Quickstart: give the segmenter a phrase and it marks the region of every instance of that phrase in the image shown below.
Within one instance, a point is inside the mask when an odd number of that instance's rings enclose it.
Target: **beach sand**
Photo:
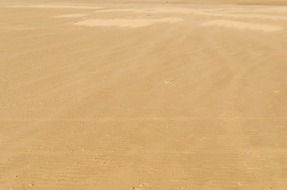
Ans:
[[[164,3],[155,1],[135,2],[95,2],[91,0],[84,2],[64,1],[0,1],[0,8],[0,167],[0,190],[276,190],[285,190],[287,185],[287,6],[282,5],[286,1],[268,2],[259,5],[259,1],[234,1],[230,3],[169,1]]]

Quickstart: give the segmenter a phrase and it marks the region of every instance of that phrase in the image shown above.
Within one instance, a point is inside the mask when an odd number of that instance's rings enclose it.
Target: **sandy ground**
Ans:
[[[123,4],[25,3],[2,1],[0,5],[0,179],[0,190],[260,190],[286,190],[287,186],[287,32],[287,6],[273,6],[186,4]]]

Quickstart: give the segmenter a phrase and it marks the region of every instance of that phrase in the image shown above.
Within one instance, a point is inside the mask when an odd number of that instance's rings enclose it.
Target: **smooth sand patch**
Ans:
[[[87,6],[71,5],[11,5],[9,6],[4,6],[7,8],[39,8],[56,9],[100,9],[104,7]]]
[[[142,13],[159,14],[193,14],[198,12],[198,9],[189,8],[185,8],[167,7],[155,7],[157,8],[141,9],[109,9],[99,10],[96,12],[105,12],[112,13],[121,12],[138,13]]]
[[[218,17],[222,17],[239,18],[246,18],[263,19],[280,20],[287,20],[287,16],[277,16],[261,14],[245,14],[247,13],[239,14],[228,14],[214,13],[208,12],[198,11],[193,13],[195,15],[209,16]]]
[[[86,14],[63,14],[65,15],[60,15],[54,17],[56,18],[78,18],[86,16]]]
[[[123,8],[119,9],[105,9],[95,11],[98,13],[98,12],[107,13],[112,13],[121,12],[136,13],[152,13],[152,10],[150,9],[132,9]]]
[[[100,10],[96,12],[125,12],[142,13],[171,13],[186,14],[193,13],[194,11],[194,9],[188,8],[177,8],[167,7],[161,8],[157,7],[159,8],[142,9],[110,9]]]
[[[287,20],[287,16],[277,15],[269,15],[273,12],[272,11],[276,12],[276,8],[271,9],[269,13],[270,14],[252,14],[254,10],[248,10],[250,11],[245,10],[245,7],[231,8],[220,9],[216,8],[203,9],[183,8],[177,8],[166,7],[162,8],[142,9],[110,9],[100,10],[96,12],[106,12],[110,13],[119,12],[140,13],[159,14],[189,14],[203,16],[223,17],[240,18],[268,19],[275,20]],[[279,11],[283,11],[283,9],[278,8]],[[238,13],[233,13],[231,12],[235,11]],[[258,9],[261,10],[263,9]]]
[[[202,26],[217,26],[221,27],[238,29],[243,30],[252,30],[268,32],[274,32],[283,30],[284,29],[280,26],[272,25],[260,24],[243,22],[239,21],[225,20],[211,20],[213,21],[208,21],[202,24]]]
[[[221,9],[227,12],[234,13],[248,13],[246,14],[255,13],[274,13],[278,14],[283,13],[287,13],[287,6],[267,6],[269,7],[263,6],[240,6],[235,8],[229,7],[225,9]]]
[[[75,25],[82,26],[87,26],[92,27],[99,26],[110,27],[108,26],[123,27],[130,27],[134,28],[141,27],[145,27],[153,24],[160,23],[176,23],[182,21],[182,19],[180,18],[163,18],[159,19],[90,19],[82,21],[75,23]]]

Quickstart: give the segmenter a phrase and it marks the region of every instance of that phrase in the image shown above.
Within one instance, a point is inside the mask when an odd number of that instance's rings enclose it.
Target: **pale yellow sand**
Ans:
[[[57,18],[78,18],[88,16],[84,14],[62,14],[64,15],[60,15],[54,16]]]
[[[257,30],[267,32],[274,32],[283,30],[283,28],[279,26],[274,25],[270,25],[253,23],[243,22],[228,20],[212,20],[203,23],[202,26],[217,26],[231,28],[239,29],[244,30]]]
[[[274,5],[254,6],[225,4],[153,3],[97,3],[93,1],[33,2],[28,0],[24,2],[10,1],[0,2],[0,184],[0,190],[271,190],[287,190],[287,52],[287,7]]]
[[[162,18],[160,19],[91,19],[82,21],[75,23],[75,25],[82,26],[91,26],[89,27],[98,26],[107,26],[126,27],[144,27],[158,23],[176,23],[182,21],[182,19],[178,18]]]
[[[99,9],[103,7],[88,6],[74,5],[50,5],[36,4],[34,5],[7,5],[2,7],[5,8],[29,8],[46,9]]]

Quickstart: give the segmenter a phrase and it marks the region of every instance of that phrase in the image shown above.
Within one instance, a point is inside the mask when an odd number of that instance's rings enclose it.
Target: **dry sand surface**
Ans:
[[[0,1],[0,190],[287,190],[287,19],[287,7],[274,5],[190,4],[131,3],[127,4],[78,3],[40,3],[8,1]]]

